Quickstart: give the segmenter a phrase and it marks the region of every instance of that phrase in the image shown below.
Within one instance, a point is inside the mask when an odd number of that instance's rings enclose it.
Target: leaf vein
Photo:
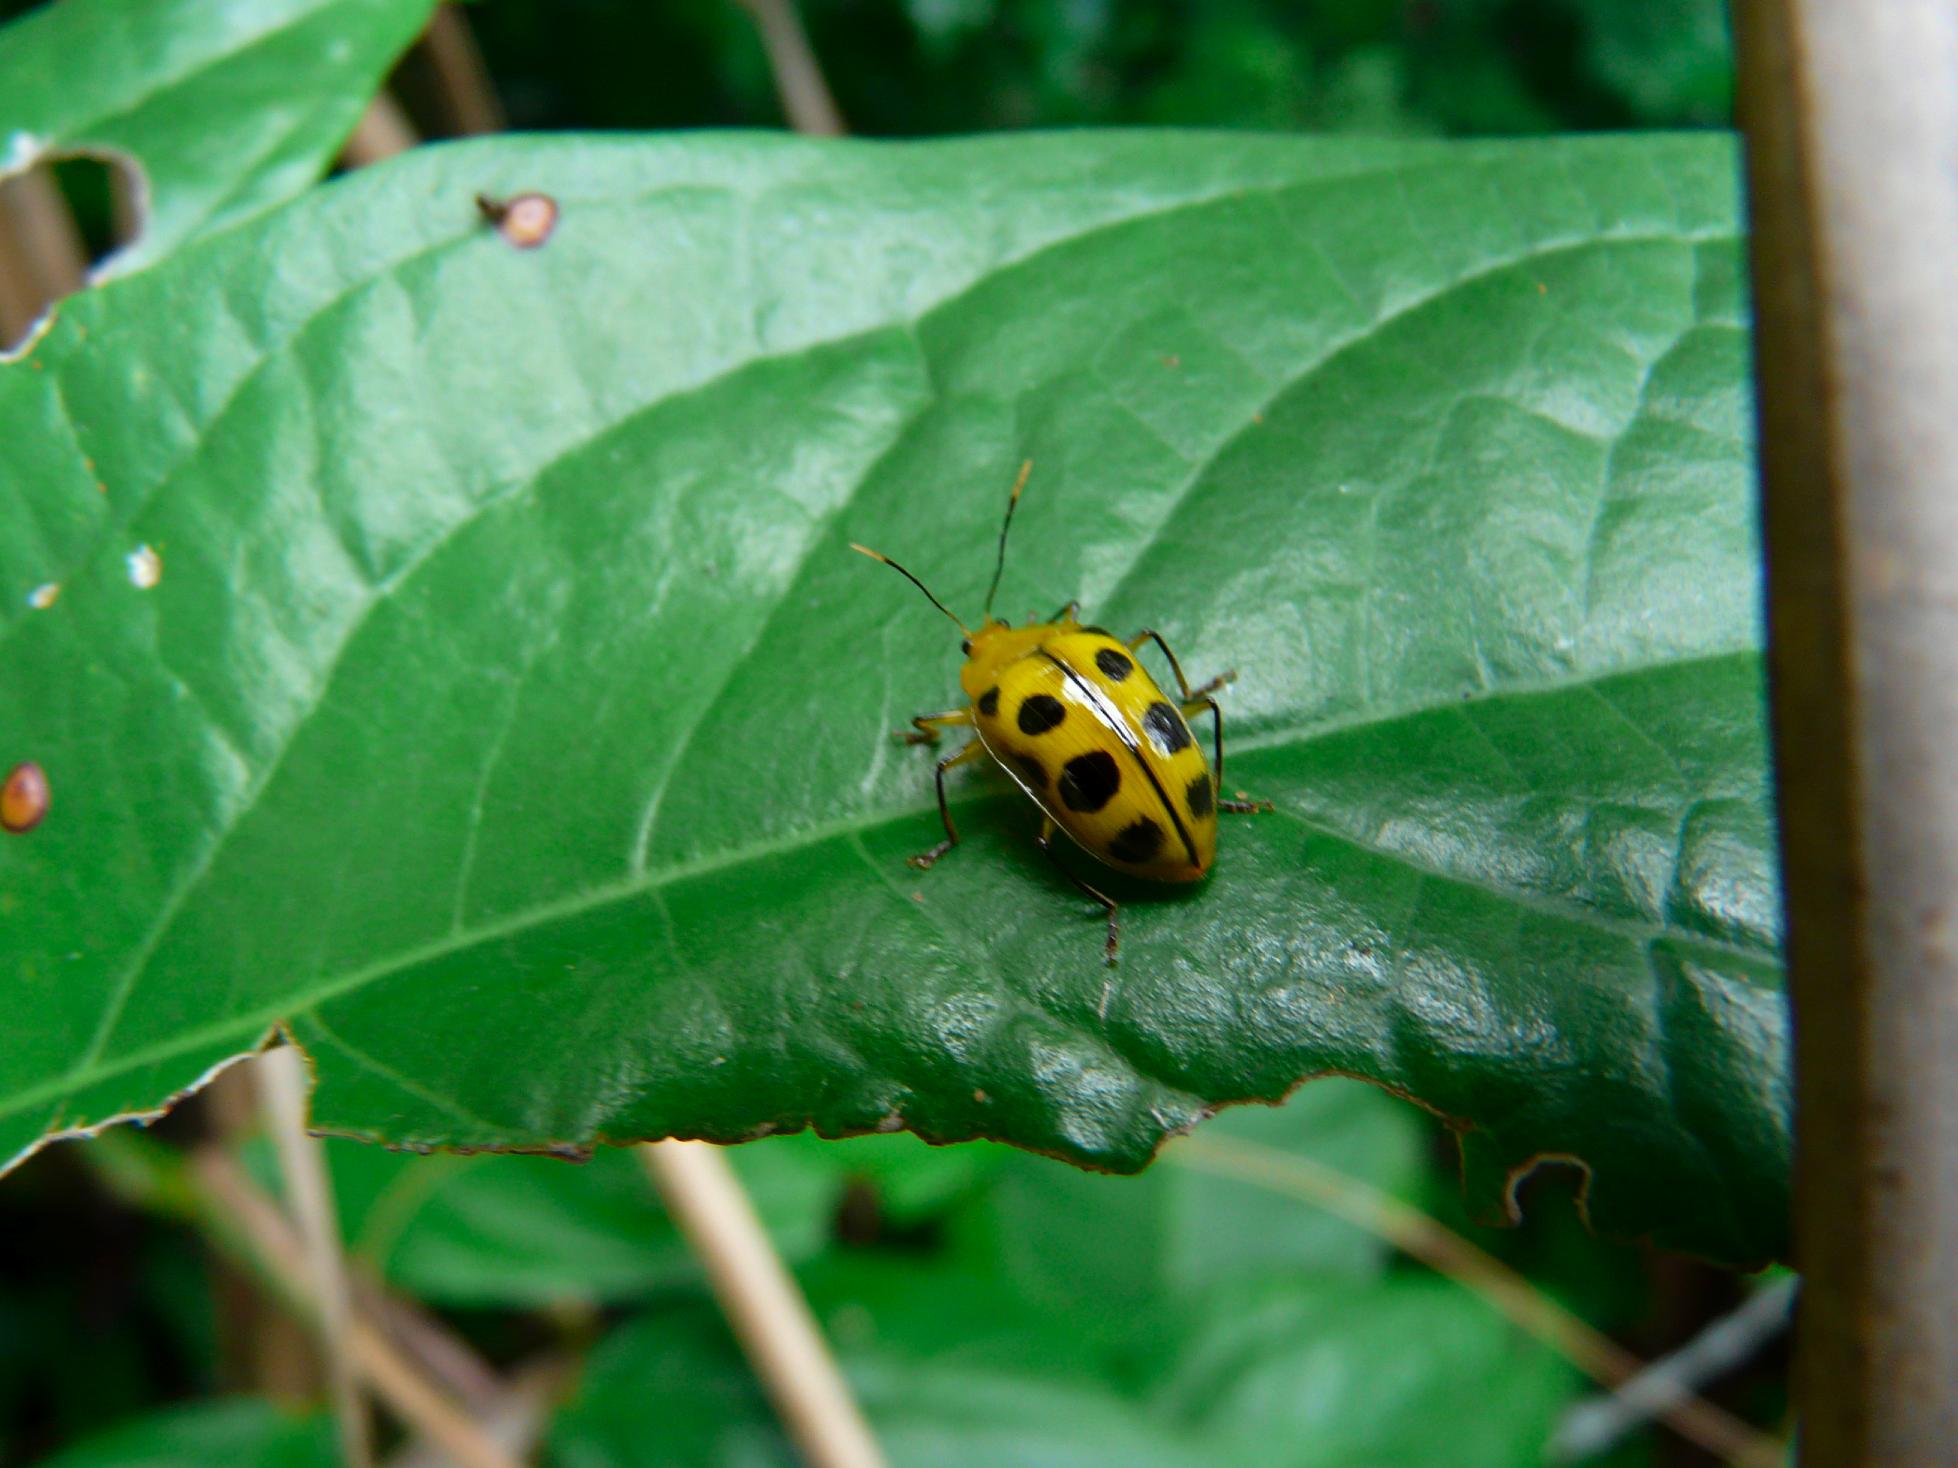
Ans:
[[[1111,605],[1139,571],[1142,560],[1156,547],[1168,525],[1180,514],[1201,483],[1222,456],[1264,418],[1282,398],[1344,355],[1374,339],[1381,331],[1464,288],[1544,259],[1576,251],[1642,244],[1685,244],[1694,242],[1694,236],[1626,233],[1564,238],[1536,242],[1523,251],[1480,266],[1394,303],[1363,325],[1330,341],[1315,355],[1292,372],[1283,375],[1254,412],[1234,430],[1222,436],[1209,453],[1196,462],[1131,557],[1128,567],[1103,599]]]

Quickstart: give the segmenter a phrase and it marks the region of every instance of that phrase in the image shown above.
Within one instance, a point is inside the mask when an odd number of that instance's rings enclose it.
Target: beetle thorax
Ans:
[[[1078,629],[1067,623],[1041,623],[1018,627],[990,618],[981,627],[973,631],[966,641],[966,660],[960,672],[961,686],[967,697],[973,699],[997,684],[1004,669],[1032,653],[1045,641],[1064,632]]]

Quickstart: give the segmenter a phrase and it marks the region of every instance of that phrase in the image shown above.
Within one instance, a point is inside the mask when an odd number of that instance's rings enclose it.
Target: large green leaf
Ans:
[[[119,271],[150,263],[193,236],[235,223],[309,188],[321,176],[395,59],[428,20],[433,0],[65,0],[0,29],[0,172],[25,166],[42,156],[78,152],[120,155],[142,169],[145,207],[137,240],[113,262]]]
[[[1329,1070],[1381,1081],[1456,1119],[1477,1199],[1497,1208],[1508,1172],[1547,1152],[1584,1159],[1602,1225],[1731,1258],[1775,1254],[1786,1236],[1787,1081],[1760,694],[1743,309],[1731,147],[1713,138],[1458,146],[1121,134],[879,147],[742,138],[512,140],[427,153],[369,170],[73,304],[29,361],[1,367],[0,760],[36,757],[54,782],[54,815],[0,850],[14,1023],[0,1066],[4,1150],[156,1103],[287,1021],[316,1061],[321,1126],[407,1145],[565,1149],[672,1132],[731,1140],[796,1127],[995,1137],[1115,1170],[1141,1166],[1167,1131]],[[845,547],[874,540],[970,615],[984,585],[1005,488],[1022,456],[1036,463],[1004,589],[1010,609],[1080,597],[1099,622],[1160,627],[1197,677],[1233,665],[1229,784],[1276,800],[1275,815],[1232,822],[1208,884],[1173,894],[1127,887],[1121,967],[1103,967],[1094,912],[1030,848],[1031,811],[982,776],[956,784],[966,844],[924,876],[901,863],[936,834],[928,763],[887,731],[955,689],[954,638],[911,589]],[[551,190],[564,215],[546,248],[518,253],[474,217],[474,193]]]

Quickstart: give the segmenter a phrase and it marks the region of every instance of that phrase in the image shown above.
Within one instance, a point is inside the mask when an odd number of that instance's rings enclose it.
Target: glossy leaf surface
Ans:
[[[44,154],[89,153],[132,160],[142,172],[137,241],[113,261],[116,270],[134,269],[160,258],[185,240],[241,221],[308,188],[324,173],[395,59],[428,20],[434,0],[135,0],[62,0],[0,30],[0,171],[25,166]]]
[[[0,432],[17,450],[0,498],[0,756],[46,767],[55,808],[35,834],[0,844],[17,1020],[0,1062],[5,1149],[159,1101],[286,1021],[315,1058],[322,1126],[407,1145],[563,1149],[670,1133],[731,1140],[798,1127],[995,1137],[1113,1170],[1142,1166],[1166,1131],[1328,1070],[1371,1077],[1457,1119],[1477,1205],[1499,1208],[1507,1172],[1546,1152],[1584,1159],[1599,1224],[1733,1259],[1775,1254],[1785,1240],[1787,1085],[1759,667],[1744,316],[1731,149],[1714,138],[1443,146],[1124,134],[873,147],[743,138],[511,140],[411,154],[72,303],[29,361],[0,368]],[[955,780],[964,845],[922,876],[902,861],[937,836],[928,759],[888,731],[956,690],[953,631],[900,580],[846,550],[871,541],[974,614],[1007,486],[1022,457],[1035,461],[1001,600],[1015,615],[1077,596],[1096,622],[1160,628],[1196,679],[1232,666],[1227,781],[1279,806],[1226,827],[1218,870],[1197,890],[1126,886],[1122,965],[1103,967],[1096,914],[1030,848],[1031,809],[984,774]],[[476,219],[474,194],[553,193],[563,217],[544,248],[519,253]]]

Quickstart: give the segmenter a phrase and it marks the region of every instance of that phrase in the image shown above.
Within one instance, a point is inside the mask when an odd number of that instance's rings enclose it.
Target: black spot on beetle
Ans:
[[[988,718],[996,716],[999,702],[999,688],[995,685],[984,692],[977,701],[977,708],[980,713]]]
[[[1187,806],[1193,815],[1200,818],[1210,816],[1214,809],[1214,794],[1211,774],[1206,772],[1191,779],[1186,791]]]
[[[1046,768],[1037,757],[1025,754],[1014,754],[1012,758],[1015,765],[1027,785],[1034,789],[1044,789],[1048,778]]]
[[[1064,804],[1071,810],[1087,813],[1101,810],[1116,793],[1120,785],[1120,773],[1114,757],[1105,751],[1098,750],[1078,755],[1066,763],[1058,782],[1059,793]]]
[[[1111,680],[1118,683],[1126,680],[1133,670],[1133,661],[1122,652],[1113,648],[1101,648],[1095,655],[1096,666]]]
[[[1105,628],[1095,625],[1086,625],[1080,628],[1081,633],[1113,638],[1113,634]]]
[[[1133,864],[1144,864],[1154,859],[1164,845],[1164,832],[1161,826],[1151,818],[1142,817],[1121,830],[1110,843],[1109,851],[1116,859]]]
[[[1018,726],[1022,733],[1032,736],[1037,736],[1059,726],[1066,717],[1066,709],[1059,699],[1045,693],[1037,693],[1027,697],[1020,706],[1017,718]]]
[[[1143,717],[1143,724],[1155,740],[1163,754],[1172,755],[1192,744],[1192,736],[1177,710],[1167,702],[1159,701],[1150,705]]]

